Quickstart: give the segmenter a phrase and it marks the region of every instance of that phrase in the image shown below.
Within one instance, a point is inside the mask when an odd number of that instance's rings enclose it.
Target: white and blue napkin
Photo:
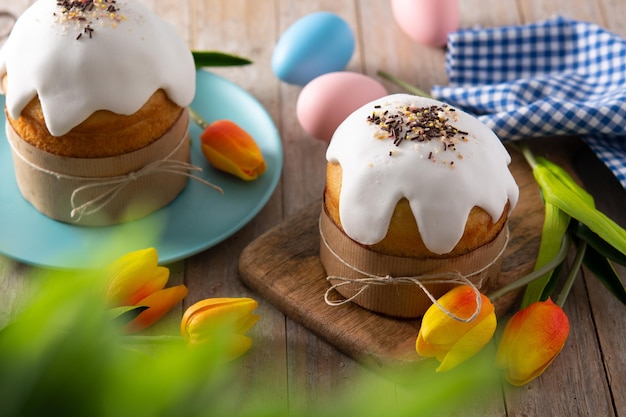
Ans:
[[[578,135],[583,139],[626,188],[626,40],[594,24],[558,17],[543,22],[519,26],[462,30],[449,34],[446,67],[450,86],[434,86],[431,92],[433,96],[472,113],[489,126],[503,140],[513,140],[522,138],[564,135]]]

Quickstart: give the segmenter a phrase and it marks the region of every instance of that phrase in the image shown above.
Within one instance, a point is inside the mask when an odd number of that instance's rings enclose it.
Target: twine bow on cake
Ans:
[[[457,321],[469,322],[475,319],[480,312],[482,302],[480,289],[486,276],[481,277],[476,284],[468,278],[478,276],[488,270],[500,261],[506,249],[509,238],[509,232],[507,227],[502,233],[501,247],[490,261],[465,274],[458,271],[437,272],[412,276],[377,275],[363,270],[349,262],[334,250],[324,233],[323,216],[320,216],[319,228],[321,243],[331,256],[334,262],[341,264],[361,277],[348,277],[330,274],[326,278],[331,284],[324,294],[324,300],[328,306],[340,306],[355,300],[362,294],[372,287],[401,284],[412,284],[418,286],[428,299],[444,313]],[[450,284],[467,285],[473,289],[476,300],[476,308],[470,317],[460,317],[447,309],[437,301],[436,297],[427,289],[426,284]],[[331,299],[331,294],[345,286],[353,286],[354,293],[342,299]]]
[[[187,135],[183,136],[169,153],[161,159],[155,160],[135,171],[116,176],[104,177],[89,177],[64,174],[44,167],[26,158],[17,146],[18,136],[7,124],[7,135],[14,156],[27,166],[30,170],[71,183],[74,188],[69,195],[70,218],[77,223],[84,217],[97,213],[113,202],[118,195],[129,185],[134,182],[152,175],[163,174],[182,175],[208,186],[223,194],[223,190],[218,186],[192,172],[201,172],[202,168],[185,161],[174,159],[175,155],[189,139]],[[25,154],[30,154],[27,149]]]
[[[409,277],[376,276],[357,271],[369,276],[362,278],[349,278],[337,276],[327,276],[329,282],[336,281],[340,282],[331,285],[325,293],[324,298],[327,305],[334,306],[339,306],[352,301],[369,288],[375,285],[406,284],[414,284],[418,286],[431,301],[447,315],[458,321],[465,322],[471,322],[477,317],[481,309],[482,301],[478,288],[468,279],[458,272],[455,272]],[[442,306],[426,287],[422,281],[434,284],[464,284],[470,286],[476,295],[476,308],[472,315],[466,318],[460,317]],[[355,284],[360,286],[358,290],[352,296],[339,300],[331,300],[329,294],[341,286]],[[442,278],[450,277],[446,279]]]
[[[84,181],[93,181],[92,183],[84,185],[75,189],[71,195],[71,217],[76,218],[77,223],[85,215],[90,215],[96,213],[102,209],[114,199],[126,186],[142,177],[158,173],[169,173],[179,175],[183,175],[202,183],[222,193],[224,192],[220,187],[202,178],[191,173],[190,171],[201,172],[202,168],[183,161],[171,160],[167,158],[155,161],[134,172],[119,176],[101,179],[80,178]],[[81,204],[76,201],[82,192],[102,188],[103,190],[99,195]],[[77,177],[71,177],[73,180]]]

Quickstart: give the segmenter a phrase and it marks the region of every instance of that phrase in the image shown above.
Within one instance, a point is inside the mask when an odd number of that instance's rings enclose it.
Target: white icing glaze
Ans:
[[[385,237],[393,211],[399,200],[404,197],[408,200],[426,246],[432,253],[445,254],[454,248],[462,236],[469,213],[474,206],[482,207],[495,221],[500,217],[508,199],[512,209],[517,203],[519,190],[508,168],[510,156],[500,141],[490,129],[469,114],[448,106],[444,113],[449,125],[468,134],[457,134],[446,142],[455,144],[444,148],[443,137],[424,141],[402,140],[397,147],[391,138],[376,125],[367,120],[372,113],[381,114],[387,109],[392,113],[407,106],[417,108],[443,105],[440,101],[404,94],[395,94],[374,101],[353,112],[337,129],[327,150],[327,161],[341,164],[343,174],[339,206],[340,219],[345,233],[354,240],[363,244],[375,244]]]
[[[16,119],[27,104],[38,94],[41,104],[48,131],[55,136],[62,136],[98,110],[108,110],[118,114],[129,115],[139,110],[156,90],[162,87],[171,100],[182,107],[189,105],[195,93],[195,67],[191,51],[172,27],[144,6],[131,0],[117,0],[115,6],[119,9],[115,19],[107,17],[106,12],[90,23],[63,18],[62,9],[55,0],[39,0],[20,16],[0,53],[0,78],[8,73],[6,105],[10,116]],[[93,28],[92,34],[83,31],[87,23]]]

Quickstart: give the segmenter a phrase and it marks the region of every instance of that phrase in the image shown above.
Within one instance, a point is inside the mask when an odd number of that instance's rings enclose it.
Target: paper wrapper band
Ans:
[[[89,226],[109,225],[137,219],[153,212],[173,201],[185,187],[188,179],[190,146],[188,129],[189,117],[186,108],[172,127],[161,137],[148,146],[133,152],[118,156],[101,158],[76,158],[60,156],[43,151],[21,139],[7,121],[6,128],[7,137],[12,148],[17,185],[23,197],[42,213],[51,218],[73,224]]]
[[[455,286],[466,283],[475,287],[479,290],[487,288],[490,282],[495,280],[501,269],[502,255],[508,241],[508,224],[502,230],[494,240],[465,255],[440,259],[422,259],[392,256],[378,253],[354,241],[342,232],[322,207],[320,219],[320,259],[331,285],[326,294],[326,302],[331,305],[340,305],[350,301],[369,310],[394,317],[415,318],[422,316],[432,303]],[[334,291],[338,292],[344,299],[332,301],[330,299]]]

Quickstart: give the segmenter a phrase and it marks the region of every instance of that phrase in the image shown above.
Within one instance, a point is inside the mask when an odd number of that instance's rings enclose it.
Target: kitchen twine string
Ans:
[[[383,276],[376,275],[363,271],[349,263],[338,255],[330,246],[322,230],[320,216],[319,228],[321,239],[323,243],[333,256],[348,268],[366,277],[364,278],[350,278],[338,276],[327,276],[327,281],[340,281],[327,289],[324,296],[326,304],[333,306],[339,306],[352,301],[365,291],[372,285],[387,285],[395,283],[412,283],[418,286],[425,294],[442,312],[455,320],[467,323],[472,321],[479,315],[482,305],[482,298],[479,289],[467,278],[481,273],[494,265],[504,253],[509,239],[509,232],[507,227],[506,231],[505,242],[502,248],[492,261],[483,267],[471,273],[464,275],[456,271],[443,273],[430,274],[408,277],[393,277],[389,275]],[[423,282],[434,283],[451,283],[466,284],[471,287],[475,294],[476,308],[474,312],[470,317],[466,318],[461,317],[455,314],[440,304],[425,286]],[[355,283],[361,285],[355,294],[347,298],[340,300],[330,300],[330,294],[339,287]],[[444,280],[443,277],[449,277]]]
[[[180,148],[187,138],[186,134],[173,150],[163,159],[154,161],[138,170],[124,175],[109,177],[105,179],[67,175],[46,169],[27,160],[9,140],[10,145],[14,153],[24,162],[32,168],[48,175],[54,176],[59,179],[86,181],[91,183],[76,188],[71,194],[71,205],[72,209],[70,214],[72,218],[76,218],[77,223],[85,215],[90,215],[98,212],[108,205],[126,186],[137,179],[158,173],[168,173],[186,176],[212,188],[223,194],[223,189],[198,176],[194,175],[189,171],[201,172],[202,168],[189,163],[170,159]],[[77,201],[79,194],[85,191],[99,188],[104,188],[101,194],[79,205]]]

